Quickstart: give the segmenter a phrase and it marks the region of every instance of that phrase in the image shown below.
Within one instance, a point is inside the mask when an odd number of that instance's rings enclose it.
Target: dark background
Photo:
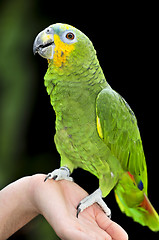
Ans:
[[[141,5],[137,4],[121,4],[114,3],[111,5],[101,1],[88,3],[79,1],[57,2],[51,1],[13,0],[13,1],[0,1],[0,116],[0,188],[17,179],[27,175],[31,175],[40,172],[47,173],[58,167],[60,158],[56,150],[53,139],[55,131],[54,126],[55,116],[43,83],[43,77],[47,68],[47,61],[38,56],[34,56],[32,52],[33,41],[38,33],[49,25],[57,22],[68,23],[78,28],[86,34],[94,44],[99,60],[109,84],[125,98],[135,113],[137,118],[148,166],[149,186],[149,197],[155,208],[159,213],[158,180],[158,77],[157,64],[158,58],[157,51],[157,17],[156,6],[150,5],[145,3]],[[150,239],[155,240],[159,239],[159,235],[150,231],[148,228],[141,226],[121,213],[115,201],[113,190],[105,200],[112,211],[112,219],[117,222],[128,232],[130,240],[145,239]],[[58,239],[43,217],[38,217],[29,224],[15,234],[10,240],[52,239],[56,240]],[[73,176],[77,183],[90,193],[94,191],[98,186],[98,180],[90,174],[79,169],[74,171]]]

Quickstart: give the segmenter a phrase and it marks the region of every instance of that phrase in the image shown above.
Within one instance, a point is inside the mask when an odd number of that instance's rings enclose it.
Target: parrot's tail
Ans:
[[[159,217],[157,213],[151,204],[148,198],[145,193],[141,190],[139,189],[130,176],[132,174],[126,173],[125,173],[115,188],[115,194],[116,200],[122,212],[124,212],[127,216],[131,217],[137,222],[144,226],[148,226],[152,231],[159,231]]]

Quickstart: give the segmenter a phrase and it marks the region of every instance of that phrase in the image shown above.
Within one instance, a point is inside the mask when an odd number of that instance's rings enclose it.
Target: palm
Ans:
[[[109,219],[100,208],[97,204],[95,204],[87,209],[83,212],[79,214],[79,218],[76,218],[77,206],[81,199],[82,199],[88,195],[85,191],[76,184],[65,180],[54,182],[56,189],[56,194],[55,198],[57,198],[54,205],[54,214],[57,221],[55,221],[57,232],[58,234],[58,217],[62,220],[59,227],[61,232],[61,227],[63,230],[63,234],[59,234],[62,238],[63,239],[75,240],[82,239],[88,240],[99,239],[106,239],[123,240],[127,239],[125,232],[121,227]],[[64,238],[62,236],[68,236],[68,238]]]

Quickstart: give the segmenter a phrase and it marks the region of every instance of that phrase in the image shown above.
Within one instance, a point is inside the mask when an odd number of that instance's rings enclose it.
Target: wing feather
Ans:
[[[147,189],[147,172],[145,158],[141,139],[140,134],[138,127],[136,118],[133,112],[130,107],[127,103],[119,94],[109,87],[107,87],[100,92],[97,98],[97,110],[96,108],[98,121],[100,124],[100,132],[99,136],[102,136],[102,138],[105,143],[110,149],[113,155],[117,157],[125,171],[129,171],[132,175],[137,176],[141,176],[141,180],[144,182],[145,192]],[[99,125],[98,127],[97,131],[99,129]]]

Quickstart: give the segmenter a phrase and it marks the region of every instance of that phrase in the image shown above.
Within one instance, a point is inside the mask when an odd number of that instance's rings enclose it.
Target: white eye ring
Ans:
[[[76,36],[74,32],[70,30],[65,31],[62,35],[61,38],[61,39],[64,43],[71,44],[77,42]]]

